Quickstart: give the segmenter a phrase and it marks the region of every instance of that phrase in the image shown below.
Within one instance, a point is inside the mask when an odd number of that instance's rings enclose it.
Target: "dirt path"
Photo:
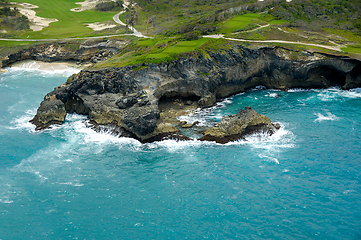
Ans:
[[[260,26],[254,29],[245,31],[241,31],[232,33],[230,34],[246,33],[256,31],[269,26],[271,25],[269,24],[261,26]]]
[[[215,35],[205,35],[202,37],[206,38],[210,38],[217,39],[221,38],[233,41],[245,42],[258,43],[277,43],[296,44],[310,46],[318,47],[327,49],[335,51],[342,51],[340,46],[330,46],[318,44],[306,43],[293,41],[275,40],[250,40],[242,39],[230,38],[226,38],[222,35],[217,34]],[[11,41],[22,42],[26,41],[33,42],[56,41],[65,40],[78,40],[97,39],[114,37],[125,36],[134,35],[139,37],[141,36],[146,38],[150,38],[149,37],[142,35],[137,35],[135,33],[131,34],[123,34],[113,35],[101,36],[93,37],[73,38],[51,39],[12,39],[0,38],[0,41]]]
[[[130,26],[127,27],[132,31],[133,31],[133,33],[132,35],[142,38],[152,38],[147,36],[146,36],[141,33],[142,32],[137,31],[134,27]],[[113,20],[117,23],[123,26],[126,26],[126,24],[121,21],[120,22],[119,16],[127,11],[125,10],[124,10],[120,12],[114,16],[113,15]],[[125,8],[123,9],[127,9],[130,3],[129,1],[124,1],[123,7]]]
[[[317,44],[308,43],[292,41],[276,40],[249,40],[243,39],[229,38],[225,38],[224,35],[206,35],[202,37],[209,38],[213,38],[217,39],[221,38],[233,41],[245,42],[256,43],[277,43],[296,44],[310,46],[318,47],[340,52],[341,51],[341,46],[332,46]]]

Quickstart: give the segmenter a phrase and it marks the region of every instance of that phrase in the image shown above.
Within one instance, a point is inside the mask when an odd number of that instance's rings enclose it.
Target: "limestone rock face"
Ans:
[[[199,140],[208,141],[215,141],[223,144],[235,140],[242,138],[246,135],[254,132],[261,131],[266,131],[271,136],[276,129],[275,126],[271,124],[271,122],[269,118],[263,115],[259,114],[253,109],[250,107],[245,107],[245,109],[241,109],[238,114],[231,115],[223,117],[221,122],[216,124],[212,127],[205,131],[204,136]]]
[[[142,64],[139,70],[139,65],[97,70],[84,70],[70,77],[66,83],[56,88],[46,96],[32,122],[36,125],[36,129],[47,127],[54,123],[58,124],[64,121],[65,114],[69,112],[87,115],[93,124],[114,127],[119,132],[126,132],[143,142],[159,139],[168,136],[177,136],[182,139],[187,139],[169,125],[177,126],[176,116],[170,116],[172,109],[179,112],[187,109],[213,106],[217,100],[261,85],[267,88],[281,89],[298,88],[325,88],[333,86],[338,86],[344,89],[361,87],[361,62],[357,60],[329,55],[303,52],[303,57],[296,60],[287,58],[291,50],[280,48],[260,48],[256,50],[245,48],[238,45],[233,48],[219,52],[208,51],[209,57],[198,56],[198,57],[175,60],[168,63],[150,64]],[[235,116],[231,117],[225,117],[223,121],[206,132],[204,139],[222,142],[240,138],[249,131],[262,127],[271,126],[268,118],[262,115],[256,114],[252,109],[245,109]]]
[[[126,128],[128,130],[134,133],[139,137],[149,134],[153,132],[157,125],[157,120],[159,119],[160,115],[158,109],[154,108],[150,108],[138,107],[140,108],[135,108],[130,110],[125,117],[124,117],[122,126]]]
[[[61,124],[65,121],[66,111],[65,106],[63,102],[57,99],[51,99],[53,100],[43,101],[37,111],[37,113],[33,120],[31,120],[32,123],[36,125],[36,130],[38,130],[46,128],[54,124]]]

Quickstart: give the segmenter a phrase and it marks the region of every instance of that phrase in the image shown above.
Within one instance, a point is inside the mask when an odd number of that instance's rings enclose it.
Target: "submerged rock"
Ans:
[[[272,124],[269,118],[264,115],[258,114],[255,110],[250,107],[245,107],[245,109],[241,109],[238,114],[235,114],[223,117],[221,122],[216,124],[204,132],[204,136],[199,140],[206,141],[215,141],[223,144],[232,141],[240,139],[249,134],[257,132],[264,132],[268,134],[268,135],[272,135],[279,126]]]

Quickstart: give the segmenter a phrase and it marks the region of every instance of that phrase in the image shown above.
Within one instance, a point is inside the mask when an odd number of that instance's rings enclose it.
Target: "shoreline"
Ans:
[[[22,60],[9,65],[7,68],[15,68],[13,67],[31,69],[45,71],[53,71],[66,70],[70,68],[75,68],[73,69],[81,70],[87,67],[92,64],[86,63],[88,64],[78,64],[74,61],[60,61],[48,62],[36,60]],[[6,69],[0,69],[2,70],[6,72]]]

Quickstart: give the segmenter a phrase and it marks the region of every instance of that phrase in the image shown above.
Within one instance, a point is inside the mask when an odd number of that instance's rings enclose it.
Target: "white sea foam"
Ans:
[[[64,185],[68,185],[76,187],[80,187],[85,185],[81,183],[79,183],[75,182],[77,183],[70,182],[67,182],[63,183],[59,183],[57,184]]]
[[[361,88],[356,88],[348,90],[351,92],[360,93],[361,95]]]
[[[319,122],[327,120],[330,121],[338,120],[339,118],[333,114],[329,112],[327,112],[327,115],[324,115],[320,113],[313,113],[319,118],[315,119],[315,122]]]
[[[186,121],[186,122],[191,124],[198,121],[198,126],[203,126],[212,127],[215,122],[215,121],[211,119],[217,118],[215,119],[220,119],[223,117],[220,115],[213,115],[214,111],[214,109],[221,107],[225,107],[221,104],[217,104],[216,106],[209,108],[201,109],[199,108],[194,111],[192,111],[189,115],[185,116],[182,116],[178,117],[178,120],[182,121]]]
[[[54,131],[53,133],[56,137],[61,136],[67,140],[71,144],[79,145],[84,145],[92,148],[92,153],[99,154],[108,146],[117,146],[120,148],[128,147],[131,151],[139,151],[142,145],[138,140],[132,138],[124,137],[120,137],[114,134],[111,129],[105,129],[99,132],[92,129],[88,127],[89,121],[86,116],[75,114],[68,114],[65,122],[59,129],[62,131]]]
[[[35,127],[32,123],[28,122],[33,118],[36,113],[36,109],[30,109],[32,110],[27,110],[25,114],[22,116],[16,118],[11,121],[11,126],[6,127],[9,129],[15,129],[26,130],[26,131],[34,133],[35,131]]]
[[[276,98],[280,97],[280,94],[273,92],[270,93],[265,95],[265,96],[269,97]]]
[[[5,204],[9,204],[14,202],[13,201],[8,199],[0,199],[0,202]]]
[[[361,88],[356,88],[348,90],[343,90],[338,87],[330,87],[332,88],[324,89],[299,89],[301,88],[291,89],[290,89],[286,91],[292,93],[295,92],[314,92],[318,93],[317,98],[322,101],[331,101],[340,100],[346,98],[361,98]],[[315,96],[310,96],[307,100],[313,99],[314,97]]]
[[[264,154],[259,154],[259,157],[261,158],[265,158],[268,160],[266,161],[277,163],[275,164],[279,164],[279,163],[278,159],[271,156],[263,155]]]
[[[215,110],[218,109],[224,108],[228,105],[232,104],[233,102],[233,98],[240,95],[244,94],[245,93],[240,93],[235,96],[227,98],[220,102],[217,102],[216,105],[211,107],[202,109],[200,108],[190,112],[187,116],[182,116],[178,117],[178,120],[182,121],[186,121],[187,123],[191,124],[195,122],[200,122],[196,125],[201,126],[212,127],[217,121],[221,121],[224,115],[221,113],[214,114]]]
[[[255,91],[268,89],[264,86],[262,85],[258,85],[260,86],[257,86],[251,89],[250,91]]]
[[[342,193],[346,195],[347,194],[352,193],[357,191],[350,189],[352,190],[346,190]]]
[[[10,75],[11,74],[21,71],[22,72],[27,72],[36,73],[48,76],[48,75],[52,75],[69,76],[73,74],[77,73],[81,71],[81,69],[77,68],[65,63],[56,63],[58,62],[49,63],[31,60],[27,60],[14,64],[13,66],[6,68],[6,69]]]
[[[285,129],[285,125],[279,122],[277,123],[280,124],[281,128],[277,130],[276,131],[275,133],[270,136],[266,133],[255,133],[247,136],[243,139],[236,141],[227,143],[226,145],[230,145],[241,144],[251,145],[256,148],[271,148],[274,146],[273,143],[277,144],[281,144],[282,146],[286,148],[291,148],[295,146],[291,143],[294,137],[292,132],[288,130]]]
[[[355,89],[351,89],[348,91],[344,91],[345,95],[344,96],[351,98],[361,98],[361,88],[353,88]]]
[[[359,88],[352,89],[347,91],[348,90],[344,90],[337,88],[330,88],[328,89],[318,90],[320,93],[317,95],[320,100],[323,101],[328,101],[341,100],[345,98],[350,98],[352,99],[361,98],[361,89]]]
[[[289,89],[286,91],[292,93],[297,92],[304,92],[313,91],[313,89],[308,89],[296,88],[292,88],[294,89]]]
[[[196,148],[208,146],[212,146],[221,145],[214,142],[200,141],[196,139],[192,139],[194,140],[164,140],[150,143],[144,144],[143,148],[146,149],[165,149],[171,152],[175,152],[182,151],[190,147],[196,147]]]

